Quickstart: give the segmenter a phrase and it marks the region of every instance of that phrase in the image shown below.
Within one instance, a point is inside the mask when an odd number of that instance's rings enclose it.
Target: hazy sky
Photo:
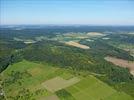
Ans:
[[[0,0],[0,24],[79,24],[98,25],[134,25],[134,0]]]

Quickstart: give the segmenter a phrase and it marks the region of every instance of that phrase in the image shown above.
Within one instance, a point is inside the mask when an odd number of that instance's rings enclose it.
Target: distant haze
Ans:
[[[134,0],[0,0],[0,23],[1,25],[6,24],[63,24],[61,25],[68,24],[75,24],[94,25],[134,25]]]

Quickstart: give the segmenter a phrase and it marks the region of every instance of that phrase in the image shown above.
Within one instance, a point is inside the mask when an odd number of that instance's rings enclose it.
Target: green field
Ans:
[[[1,76],[3,83],[2,87],[4,91],[6,98],[8,98],[8,100],[43,100],[49,98],[55,98],[57,99],[58,96],[59,100],[133,100],[133,98],[125,93],[123,92],[118,92],[114,89],[98,79],[91,75],[88,75],[84,77],[80,75],[82,75],[83,74],[77,75],[79,74],[74,74],[73,71],[66,69],[54,67],[53,66],[46,63],[43,64],[31,62],[24,60],[23,61],[9,66],[6,70],[1,73]],[[58,77],[66,82],[67,82],[75,77],[79,78],[81,80],[74,84],[70,85],[67,87],[61,87],[61,90],[58,90],[54,92],[52,92],[48,90],[42,85],[43,83],[53,79],[55,78]],[[59,83],[56,82],[55,84],[57,84],[62,83],[58,81]],[[54,82],[53,82],[49,84],[54,84]],[[59,84],[58,87],[59,89]]]
[[[106,84],[102,82],[96,78],[92,76],[86,76],[88,77],[84,78],[78,83],[70,87],[66,88],[67,91],[71,94],[72,94],[73,97],[77,99],[75,100],[133,100],[133,98],[126,94],[122,92],[123,93],[119,92],[118,92]]]

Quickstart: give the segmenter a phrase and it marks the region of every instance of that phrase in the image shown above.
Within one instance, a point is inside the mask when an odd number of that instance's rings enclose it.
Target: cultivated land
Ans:
[[[72,94],[73,97],[77,100],[132,100],[134,99],[130,96],[122,92],[118,92],[106,84],[100,81],[94,77],[92,76],[87,76],[86,78],[82,78],[82,80],[78,83],[70,87],[66,88],[67,91]]]
[[[134,58],[134,45],[132,44],[122,44],[118,45],[118,48],[122,49],[130,53],[130,56],[131,54]]]
[[[56,95],[52,95],[41,99],[39,100],[60,100]]]
[[[52,66],[47,64],[48,63],[43,64],[35,63],[24,60],[23,61],[12,65],[8,67],[5,71],[1,73],[2,79],[5,83],[6,84],[2,87],[5,93],[6,97],[10,100],[12,100],[11,97],[18,96],[16,95],[22,96],[20,100],[25,100],[27,99],[22,97],[28,95],[30,95],[30,99],[29,100],[33,99],[40,100],[60,100],[60,98],[56,96],[55,92],[65,89],[74,99],[67,99],[70,100],[116,100],[133,100],[130,96],[123,92],[118,92],[109,86],[98,79],[91,75],[81,76],[85,72],[81,72],[81,75],[76,75],[71,71],[59,68],[53,67]],[[12,81],[11,79],[15,77],[14,75],[16,75],[16,78]],[[12,82],[10,84],[6,83],[6,81]],[[24,90],[25,89],[29,92],[24,91]],[[21,77],[19,77],[20,75],[21,73]],[[66,98],[66,97],[67,96],[63,97]],[[23,92],[23,96],[22,95]]]
[[[105,36],[103,33],[95,32],[90,32],[86,34],[91,37],[92,37]]]
[[[65,44],[76,47],[84,49],[90,49],[90,47],[85,45],[83,45],[73,41],[68,41],[70,42],[66,42]]]
[[[78,42],[83,39],[85,39],[96,38],[105,36],[105,34],[104,33],[94,32],[83,32],[85,33],[77,32],[78,33],[68,32],[70,33],[59,34],[61,33],[58,34],[54,37],[50,39],[49,38],[45,38],[39,37],[42,39],[46,40],[46,39],[50,40],[54,40],[59,41],[65,43],[63,42],[75,41],[73,42]]]
[[[116,65],[122,67],[127,68],[131,71],[129,72],[134,75],[134,62],[133,61],[129,61],[117,58],[113,57],[105,57],[105,60],[111,62]]]
[[[52,92],[58,91],[59,90],[70,86],[80,81],[80,79],[76,77],[72,78],[68,80],[66,80],[60,77],[56,77],[47,81],[42,84],[46,89]]]
[[[57,68],[47,64],[40,64],[31,62],[24,60],[24,61],[14,64],[10,66],[3,72],[1,74],[2,79],[4,82],[5,83],[3,87],[2,87],[4,91],[7,98],[12,100],[11,97],[11,96],[14,97],[18,95],[23,95],[18,93],[23,90],[21,89],[28,89],[29,91],[29,95],[32,95],[32,98],[34,98],[38,100],[38,98],[44,98],[44,97],[53,95],[54,94],[49,91],[47,91],[47,89],[42,85],[44,82],[57,76],[61,77],[61,79],[68,79],[72,78],[72,74],[68,71],[64,69]],[[75,82],[70,80],[71,84]],[[78,79],[74,79],[76,83],[77,80]],[[7,82],[8,80],[8,84]],[[68,84],[70,84],[69,82]],[[11,80],[12,79],[14,80]]]

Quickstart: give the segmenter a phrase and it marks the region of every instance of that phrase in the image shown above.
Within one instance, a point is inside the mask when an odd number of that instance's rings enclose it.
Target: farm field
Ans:
[[[83,45],[73,41],[68,41],[70,42],[66,42],[65,44],[76,47],[84,49],[90,49],[90,47],[85,45]]]
[[[57,100],[64,100],[60,98],[58,94],[56,97],[56,93],[61,90],[63,89],[74,99],[66,99],[69,100],[82,100],[80,99],[89,100],[121,100],[119,99],[126,100],[133,100],[131,97],[123,92],[118,92],[109,86],[98,79],[91,75],[84,77],[81,75],[74,75],[71,71],[60,68],[53,67],[47,63],[43,64],[36,63],[23,60],[22,62],[16,63],[10,66],[2,73],[1,74],[2,79],[4,82],[3,89],[5,93],[6,97],[10,100],[15,99],[17,98],[12,98],[15,96],[19,98],[19,100],[24,100],[29,99],[29,100],[33,99],[46,100],[52,100],[50,99]],[[25,96],[28,95],[28,97],[22,97]],[[65,94],[65,98],[67,98],[66,96]]]
[[[41,99],[39,100],[59,100],[59,99],[56,95],[52,95]]]
[[[122,43],[124,44],[120,43],[116,42],[118,43],[114,42],[111,42],[110,40],[109,44],[114,46],[115,47],[116,47],[125,51],[130,52],[128,53],[134,57],[134,48],[133,44],[127,43]]]
[[[92,76],[86,76],[88,77],[84,78],[78,83],[70,87],[66,88],[67,91],[77,100],[132,100],[134,99],[130,96],[122,92],[118,92],[106,84],[104,83]]]
[[[131,56],[132,55],[134,58],[134,46],[131,44],[121,44],[117,46],[119,47],[119,48],[129,52]]]
[[[42,84],[46,89],[52,92],[54,92],[62,89],[70,86],[80,81],[80,79],[76,77],[72,78],[68,80],[66,80],[60,77],[56,77],[47,81]],[[55,83],[56,83],[56,84],[55,85]]]
[[[30,96],[30,98],[40,98],[48,96],[54,94],[52,93],[43,87],[42,83],[46,82],[45,81],[55,77],[58,76],[64,79],[69,79],[73,76],[72,75],[69,71],[62,69],[54,67],[50,67],[52,66],[47,64],[42,64],[30,62],[25,60],[21,61],[23,62],[16,63],[10,66],[2,73],[1,72],[1,77],[3,81],[3,87],[2,87],[4,91],[7,98],[13,100],[10,98],[16,99],[12,97],[19,96],[21,96],[23,92],[28,91],[28,94],[26,94]],[[33,95],[31,96],[29,95]]]
[[[91,32],[87,33],[88,36],[93,37],[98,37],[105,36],[105,34],[97,32]]]
[[[82,32],[74,33],[68,32],[70,33],[61,34],[57,34],[56,37],[55,37],[50,40],[56,40],[60,42],[66,43],[67,42],[73,41],[74,42],[78,42],[83,39],[90,39],[102,37],[106,35],[107,34],[96,32],[88,32],[80,33]]]
[[[108,61],[116,65],[122,67],[127,68],[131,71],[129,72],[134,75],[134,62],[133,61],[129,61],[117,58],[113,57],[107,57],[103,58],[107,61]]]

